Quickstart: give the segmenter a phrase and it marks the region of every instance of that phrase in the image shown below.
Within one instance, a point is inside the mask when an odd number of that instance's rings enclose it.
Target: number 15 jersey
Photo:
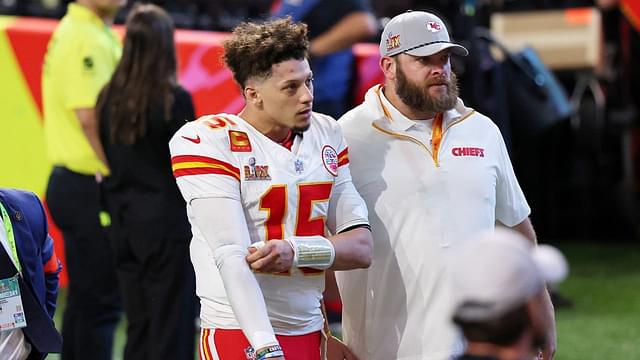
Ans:
[[[250,239],[237,239],[236,243],[246,248],[252,243],[290,237],[335,234],[357,225],[368,224],[366,205],[353,186],[348,167],[348,150],[339,126],[332,118],[313,112],[310,129],[296,136],[290,150],[268,138],[240,117],[227,114],[206,116],[185,125],[175,134],[170,143],[174,176],[190,211],[190,201],[199,198],[223,198],[238,201],[242,207]],[[298,335],[320,330],[323,324],[320,302],[324,285],[324,273],[318,270],[292,268],[290,272],[279,274],[255,273],[265,300],[270,321],[277,334]],[[231,308],[220,274],[213,258],[213,250],[190,215],[193,235],[191,246],[191,256],[196,274],[197,293],[201,300],[201,325],[206,328],[240,328]],[[216,221],[216,214],[210,214],[211,221]]]

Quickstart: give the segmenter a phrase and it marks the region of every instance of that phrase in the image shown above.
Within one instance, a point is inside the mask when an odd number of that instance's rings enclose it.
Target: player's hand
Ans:
[[[249,255],[247,255],[246,260],[252,269],[256,271],[273,273],[284,272],[290,270],[292,266],[294,257],[293,249],[289,243],[283,240],[270,240],[257,247],[253,246],[249,247]]]
[[[334,336],[329,336],[327,339],[327,360],[358,360],[358,359],[345,344]]]

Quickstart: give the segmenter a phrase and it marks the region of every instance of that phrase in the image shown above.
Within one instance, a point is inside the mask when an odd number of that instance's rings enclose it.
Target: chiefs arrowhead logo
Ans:
[[[426,25],[428,31],[436,33],[434,32],[436,32],[440,31],[442,27],[441,27],[440,23],[433,21],[429,21]]]

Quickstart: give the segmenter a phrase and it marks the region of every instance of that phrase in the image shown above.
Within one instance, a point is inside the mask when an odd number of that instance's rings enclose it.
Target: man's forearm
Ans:
[[[546,331],[546,338],[547,342],[543,348],[543,359],[546,360],[552,359],[556,351],[557,343],[557,338],[555,317],[554,308],[550,296],[549,291],[545,289],[544,292],[542,302],[543,309],[542,314],[545,327]]]
[[[258,283],[245,259],[248,252],[249,236],[242,208],[237,200],[222,198],[204,198],[191,200],[192,213],[195,222],[212,252],[214,261],[220,273],[228,299],[236,319],[250,343],[256,349],[277,343],[273,329],[269,320],[265,301]]]
[[[81,126],[81,128],[90,145],[98,158],[108,168],[108,162],[99,136],[98,123],[94,109],[76,109],[75,111]]]
[[[335,249],[335,258],[331,270],[347,270],[361,268],[368,268],[371,263],[373,255],[373,240],[371,232],[368,228],[360,227],[329,237]]]
[[[537,237],[531,221],[528,217],[520,223],[512,227],[512,229],[520,233],[526,238],[530,240],[533,244],[537,244]]]
[[[545,289],[541,299],[541,315],[547,338],[547,342],[543,350],[543,356],[545,360],[552,358],[555,353],[557,341],[556,338],[556,328],[554,308],[550,296],[549,292]],[[529,240],[530,240],[535,247],[537,244],[537,236],[530,220],[528,217],[520,223],[512,228],[520,233]]]
[[[377,29],[375,17],[367,12],[356,12],[346,16],[327,31],[317,37],[311,42],[310,51],[312,56],[324,56],[347,48],[351,46],[355,43],[366,39],[376,34]]]

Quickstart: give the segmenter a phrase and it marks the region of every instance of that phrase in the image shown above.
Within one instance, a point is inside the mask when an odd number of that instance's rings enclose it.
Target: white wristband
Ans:
[[[327,238],[320,236],[302,236],[284,239],[291,244],[294,250],[294,266],[299,267],[309,267],[319,269],[327,269],[332,265],[335,258],[335,250],[333,244]]]

